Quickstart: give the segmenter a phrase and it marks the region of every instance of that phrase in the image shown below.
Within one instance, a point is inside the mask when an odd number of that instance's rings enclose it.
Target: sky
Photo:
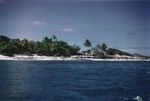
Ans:
[[[11,38],[19,38],[23,39],[25,38],[31,40],[40,41],[43,37],[47,36],[56,35],[58,39],[66,41],[70,44],[74,44],[78,45],[84,49],[83,46],[85,39],[91,40],[93,46],[97,44],[106,43],[109,47],[113,48],[117,48],[131,53],[137,53],[146,55],[150,55],[150,12],[149,14],[150,8],[150,1],[130,0],[105,0],[107,1],[99,0],[41,0],[0,0],[0,35],[5,35]]]

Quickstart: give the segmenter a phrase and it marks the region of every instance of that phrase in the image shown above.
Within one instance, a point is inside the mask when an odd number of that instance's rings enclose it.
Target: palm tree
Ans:
[[[102,51],[105,52],[106,52],[107,48],[107,46],[104,42],[101,47],[102,47]]]
[[[52,42],[52,38],[49,38],[46,36],[44,37],[42,42],[47,43],[51,43]]]
[[[52,35],[52,41],[58,41],[56,36],[54,35]]]
[[[98,44],[97,46],[96,44],[96,49],[97,51],[101,51],[102,50],[102,46]]]
[[[91,40],[86,39],[84,45],[86,47],[91,47],[92,45],[90,41]],[[91,49],[88,49],[86,52],[86,54],[90,54],[91,56]]]
[[[86,39],[84,45],[86,47],[91,47],[92,45],[90,41],[91,40]]]

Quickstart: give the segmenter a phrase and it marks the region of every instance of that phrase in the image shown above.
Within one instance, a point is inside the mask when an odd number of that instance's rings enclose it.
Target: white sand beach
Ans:
[[[12,57],[1,55],[0,56],[0,60],[23,60],[36,61],[57,61],[68,60],[66,61],[73,60],[80,60],[78,59],[73,58],[61,57],[47,56],[41,56],[34,54],[36,55],[31,56],[25,55],[15,55]]]
[[[21,60],[36,61],[78,61],[82,60],[85,61],[83,60],[88,61],[150,61],[150,59],[102,59],[88,58],[77,58],[67,57],[69,58],[65,57],[61,57],[47,56],[41,56],[34,54],[36,55],[31,56],[23,55],[15,55],[12,57],[1,55],[0,56],[0,60]]]

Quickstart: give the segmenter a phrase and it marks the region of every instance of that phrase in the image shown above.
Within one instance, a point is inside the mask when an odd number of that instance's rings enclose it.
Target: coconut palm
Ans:
[[[90,41],[91,40],[86,39],[84,45],[86,47],[91,47],[92,45]]]

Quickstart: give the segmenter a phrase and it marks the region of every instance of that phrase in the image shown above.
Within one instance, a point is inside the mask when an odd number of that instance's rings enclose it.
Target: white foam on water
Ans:
[[[142,97],[138,96],[134,98],[132,98],[134,99],[132,100],[143,101]]]
[[[127,97],[119,97],[119,99],[122,99],[124,101],[128,101],[130,99]]]

